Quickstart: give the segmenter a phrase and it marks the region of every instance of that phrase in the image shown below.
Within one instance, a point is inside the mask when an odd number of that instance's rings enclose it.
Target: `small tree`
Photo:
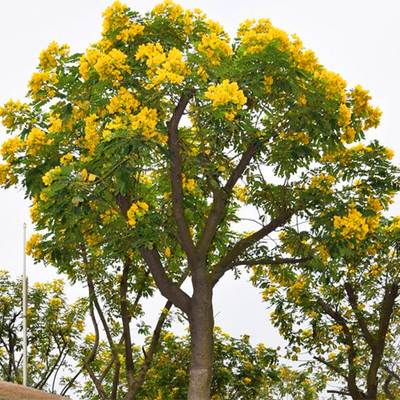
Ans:
[[[34,388],[55,392],[63,388],[60,384],[69,372],[69,367],[74,367],[73,360],[77,355],[78,343],[84,328],[85,305],[80,301],[73,305],[67,303],[64,292],[64,284],[60,279],[47,283],[36,283],[30,289],[28,295],[27,321],[28,327],[28,385]],[[5,271],[0,271],[0,379],[9,382],[22,383],[22,284],[20,280],[12,280],[9,274]]]
[[[147,266],[162,294],[189,317],[191,342],[191,374],[188,399],[209,400],[213,366],[213,288],[227,272],[241,265],[251,265],[271,257],[270,249],[262,241],[280,227],[290,224],[294,217],[312,210],[320,196],[304,197],[296,188],[300,171],[317,164],[323,156],[344,148],[344,144],[364,138],[364,131],[379,124],[380,111],[369,104],[369,96],[360,86],[348,91],[345,81],[319,64],[313,52],[304,49],[300,40],[272,26],[269,20],[245,21],[232,42],[219,24],[209,20],[200,10],[187,11],[168,0],[142,17],[117,1],[104,12],[103,38],[83,54],[68,55],[68,47],[53,43],[41,54],[39,69],[31,78],[28,104],[10,101],[1,111],[4,126],[19,135],[3,144],[2,154],[6,162],[0,169],[0,182],[6,186],[15,184],[19,176],[29,196],[34,200],[37,228],[43,230],[39,246],[55,264],[61,263],[66,255],[56,243],[73,242],[73,230],[76,225],[86,226],[88,244],[125,257],[130,254],[137,264]],[[255,231],[248,233],[234,225],[243,219],[242,206],[249,206],[257,213]],[[185,270],[190,272],[193,294],[186,293],[177,283]],[[96,223],[101,225],[102,239],[99,244],[92,241]],[[115,216],[111,224],[97,218],[98,213]]]

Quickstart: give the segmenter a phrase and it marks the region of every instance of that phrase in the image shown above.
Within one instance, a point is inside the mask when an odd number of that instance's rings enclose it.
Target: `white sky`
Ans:
[[[400,118],[399,106],[400,82],[398,75],[400,68],[400,25],[398,21],[400,3],[395,0],[301,0],[218,0],[183,0],[179,3],[185,8],[201,8],[211,18],[221,23],[232,36],[240,22],[247,18],[270,18],[274,25],[290,33],[297,33],[307,47],[314,50],[321,63],[331,70],[341,74],[352,87],[359,83],[370,91],[374,101],[384,112],[380,128],[368,137],[378,138],[397,153],[399,149]],[[97,0],[0,0],[0,105],[11,99],[22,99],[27,89],[27,83],[37,64],[39,54],[52,41],[69,44],[73,52],[82,52],[89,44],[98,40],[101,32],[101,13],[113,1]],[[216,324],[233,335],[249,333],[255,342],[263,342],[271,346],[281,342],[268,323],[268,315],[257,291],[244,280],[238,281],[225,277],[218,286],[215,295]],[[27,203],[23,199],[23,192],[0,189],[0,268],[8,269],[15,275],[21,274],[22,254],[22,225],[25,220],[28,224],[28,237],[32,234]],[[56,274],[53,269],[34,266],[29,261],[28,270],[31,281],[52,279]],[[135,0],[126,2],[131,8],[141,12],[149,10],[160,1]],[[5,139],[4,129],[0,126],[0,142]],[[400,213],[399,200],[394,207],[394,212]]]

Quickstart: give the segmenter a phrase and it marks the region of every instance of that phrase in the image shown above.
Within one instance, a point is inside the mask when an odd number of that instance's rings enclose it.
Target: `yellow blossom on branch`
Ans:
[[[218,85],[210,85],[205,95],[205,97],[210,100],[212,100],[213,107],[217,107],[221,105],[234,104],[236,105],[237,109],[240,109],[246,104],[247,100],[242,90],[240,90],[238,84],[235,82],[231,82],[227,79]]]
[[[30,237],[30,238],[26,243],[26,254],[31,256],[35,258],[35,259],[39,259],[40,258],[42,254],[42,250],[38,247],[40,243],[40,239],[42,238],[42,234],[35,234]]]

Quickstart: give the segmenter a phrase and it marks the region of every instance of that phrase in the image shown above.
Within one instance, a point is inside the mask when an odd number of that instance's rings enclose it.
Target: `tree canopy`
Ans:
[[[274,27],[269,20],[245,21],[232,41],[220,24],[210,20],[199,10],[187,11],[168,0],[142,16],[117,1],[105,11],[102,38],[83,53],[70,54],[68,46],[52,42],[41,54],[38,69],[29,81],[28,102],[10,101],[0,111],[5,128],[15,135],[3,144],[1,153],[5,161],[0,167],[0,183],[6,187],[21,183],[32,202],[32,217],[38,231],[29,242],[30,253],[37,259],[54,265],[73,279],[82,279],[84,267],[95,277],[98,266],[113,265],[120,271],[128,262],[146,282],[148,269],[161,293],[188,316],[192,343],[189,399],[209,399],[212,377],[213,351],[213,288],[226,272],[243,266],[304,262],[310,255],[285,258],[266,240],[275,232],[288,229],[298,218],[317,226],[316,213],[328,206],[337,205],[321,219],[346,237],[345,230],[361,240],[375,223],[377,208],[386,208],[397,183],[397,171],[389,163],[393,153],[378,144],[348,146],[363,139],[367,130],[378,125],[381,112],[372,106],[368,92],[359,86],[348,88],[344,79],[323,67],[312,51],[304,48],[299,38]],[[334,183],[345,188],[360,176],[360,201],[349,207],[350,190],[343,190],[343,196],[333,200],[329,188]],[[194,294],[181,290],[179,283],[184,273],[190,274]],[[243,224],[250,209],[255,221],[250,230]],[[344,253],[347,243],[340,242],[332,252]]]

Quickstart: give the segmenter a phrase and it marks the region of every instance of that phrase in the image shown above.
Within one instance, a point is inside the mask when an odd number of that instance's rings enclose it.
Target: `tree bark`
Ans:
[[[210,400],[213,360],[214,356],[213,341],[213,333],[214,321],[212,301],[212,288],[210,283],[195,289],[192,300],[191,310],[189,315],[189,319],[191,339],[191,361],[190,378],[188,400]]]

